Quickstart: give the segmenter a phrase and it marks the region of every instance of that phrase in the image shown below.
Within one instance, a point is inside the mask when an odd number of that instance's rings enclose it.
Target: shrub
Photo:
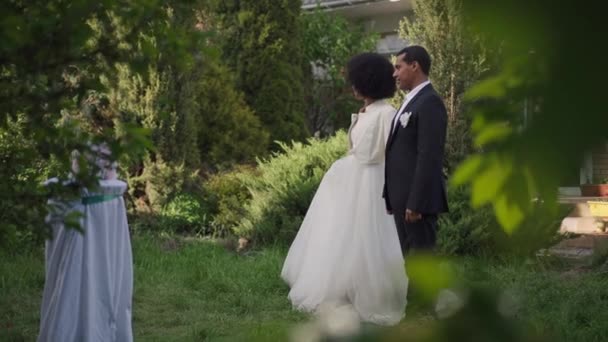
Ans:
[[[514,233],[506,238],[501,243],[502,250],[514,255],[527,256],[532,255],[542,248],[549,248],[563,238],[559,233],[559,228],[562,220],[572,209],[572,205],[563,204],[556,207],[552,205],[548,206],[541,202],[535,202],[536,210],[535,215],[528,217]]]
[[[188,192],[199,193],[201,189],[197,189],[198,177],[198,173],[187,168],[182,164],[177,165],[159,160],[155,162],[148,159],[144,163],[143,173],[139,176],[131,177],[128,180],[129,186],[129,196],[135,201],[134,205],[136,210],[147,212],[157,213],[175,197],[182,192]]]
[[[209,216],[203,201],[192,194],[186,193],[181,193],[173,198],[161,211],[161,229],[167,231],[178,233],[193,233],[199,235],[205,235],[209,233]]]
[[[492,253],[496,253],[498,247],[496,239],[498,234],[504,234],[499,228],[498,224],[495,220],[491,208],[487,207],[473,209],[470,204],[470,189],[463,187],[455,189],[450,189],[448,194],[449,212],[440,216],[439,220],[438,243],[438,249],[442,254],[451,255],[471,255]]]
[[[339,131],[334,137],[322,140],[313,138],[308,140],[308,144],[295,143],[290,146],[280,143],[282,153],[276,153],[266,160],[259,161],[258,169],[259,177],[249,178],[246,183],[251,192],[251,201],[246,204],[244,216],[234,231],[236,235],[251,239],[258,243],[264,244],[278,242],[291,242],[299,227],[323,176],[333,162],[345,153],[347,148],[346,135],[343,131]]]
[[[559,224],[561,220],[571,208],[564,206],[560,207],[558,211],[549,211],[542,203],[538,203],[539,208],[538,215],[525,222],[520,229],[509,235],[504,232],[496,220],[491,207],[472,208],[470,204],[470,190],[467,186],[449,190],[448,197],[450,212],[439,216],[438,246],[440,253],[448,255],[484,255],[488,256],[509,255],[528,256],[543,248],[548,247],[557,241]]]
[[[0,248],[12,253],[17,253],[23,250],[42,245],[47,232],[44,228],[44,218],[46,214],[46,191],[40,184],[58,169],[57,162],[50,158],[44,159],[36,148],[35,141],[27,134],[26,127],[28,123],[22,115],[15,120],[7,120],[5,124],[0,125],[0,184]]]
[[[326,140],[310,139],[308,144],[296,143],[290,146],[282,144],[282,153],[276,153],[270,158],[259,162],[256,177],[248,177],[238,172],[223,174],[211,179],[206,185],[206,192],[214,193],[218,201],[224,201],[222,212],[214,218],[214,223],[223,220],[223,228],[234,226],[233,232],[237,235],[251,239],[258,243],[265,244],[279,242],[291,242],[299,227],[324,174],[335,160],[346,152],[346,134],[340,130],[335,136]],[[497,253],[506,239],[505,235],[498,227],[490,208],[472,209],[470,205],[470,194],[467,188],[459,188],[449,192],[450,213],[440,216],[439,247],[441,252],[449,255],[462,254]]]
[[[251,198],[251,194],[245,184],[245,179],[249,177],[256,177],[256,171],[254,167],[244,165],[240,165],[229,171],[220,173],[213,175],[205,182],[203,187],[206,195],[207,205],[212,216],[211,223],[211,231],[214,236],[223,237],[230,234],[232,230],[236,227],[245,214],[245,205]]]

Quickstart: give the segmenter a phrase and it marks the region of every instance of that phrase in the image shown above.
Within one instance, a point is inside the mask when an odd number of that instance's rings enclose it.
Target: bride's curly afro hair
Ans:
[[[362,53],[352,57],[347,64],[347,79],[359,94],[377,100],[392,97],[396,90],[396,82],[393,76],[394,68],[387,58],[376,53]]]

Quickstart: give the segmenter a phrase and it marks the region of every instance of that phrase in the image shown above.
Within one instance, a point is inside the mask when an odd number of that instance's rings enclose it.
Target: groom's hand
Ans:
[[[413,223],[418,221],[421,219],[422,215],[409,209],[406,209],[405,217],[405,221],[409,223]]]

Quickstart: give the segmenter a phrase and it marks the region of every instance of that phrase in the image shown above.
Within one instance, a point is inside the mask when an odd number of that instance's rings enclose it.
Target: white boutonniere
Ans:
[[[402,127],[405,128],[407,126],[409,119],[412,114],[411,112],[405,112],[400,116],[399,120],[401,124]]]

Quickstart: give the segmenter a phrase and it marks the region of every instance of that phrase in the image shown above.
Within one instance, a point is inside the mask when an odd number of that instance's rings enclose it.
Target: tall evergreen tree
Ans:
[[[206,172],[228,167],[235,163],[251,161],[266,150],[268,137],[259,120],[244,102],[242,93],[236,90],[233,80],[219,58],[219,54],[208,50],[214,43],[209,30],[213,30],[213,20],[203,3],[197,7],[175,8],[166,25],[204,36],[193,48],[191,52],[195,59],[181,68],[171,59],[165,57],[165,52],[161,47],[144,76],[138,76],[130,67],[121,67],[118,76],[120,83],[110,91],[111,102],[118,107],[124,121],[133,121],[150,130],[155,149],[151,151],[143,164],[139,161],[130,164],[131,191],[137,198],[144,193],[152,209],[158,209],[175,194],[187,189],[197,181],[192,173],[202,170]],[[161,37],[147,37],[153,46],[160,47],[164,45]]]
[[[304,111],[304,101],[302,69],[303,64],[298,21],[301,4],[301,0],[227,0],[217,2],[215,8],[220,17],[222,33],[224,37],[223,52],[226,61],[235,73],[235,80],[240,90],[244,92],[246,101],[270,133],[272,140],[286,141],[303,139],[307,134]]]
[[[469,120],[461,114],[464,112],[463,99],[464,92],[486,72],[491,69],[492,63],[489,59],[489,54],[483,49],[480,38],[472,33],[467,26],[464,17],[461,0],[416,0],[413,4],[413,19],[406,17],[400,22],[399,36],[412,44],[418,44],[424,46],[430,53],[433,61],[431,71],[430,78],[434,86],[443,97],[445,101],[449,118],[447,150],[447,167],[450,171],[473,150],[471,136],[468,132]]]

